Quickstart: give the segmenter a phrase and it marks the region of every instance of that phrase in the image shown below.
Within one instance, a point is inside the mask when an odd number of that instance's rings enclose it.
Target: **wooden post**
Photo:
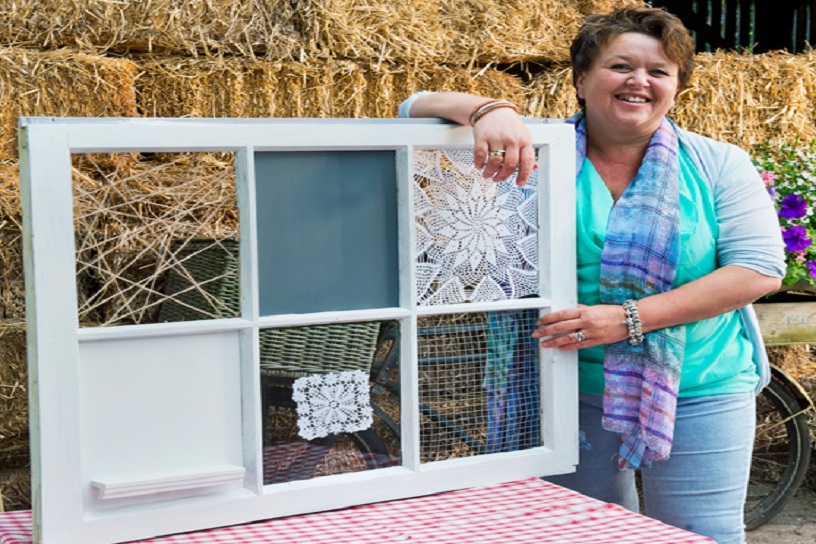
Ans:
[[[816,343],[816,302],[790,302],[786,303],[760,303],[754,305],[765,343],[769,346],[805,343]]]

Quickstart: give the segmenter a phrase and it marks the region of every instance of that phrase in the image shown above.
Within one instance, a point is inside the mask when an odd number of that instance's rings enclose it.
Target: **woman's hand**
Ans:
[[[474,163],[477,169],[484,169],[482,175],[497,182],[504,181],[517,171],[516,184],[524,187],[536,165],[535,156],[530,132],[520,116],[510,108],[499,108],[490,111],[481,117],[474,125]],[[504,151],[504,155],[489,155],[490,151]]]
[[[693,281],[671,290],[637,300],[642,329],[644,333],[659,329],[704,320],[743,307],[765,294],[778,288],[781,280],[737,265],[728,265]],[[537,321],[538,328],[531,336],[545,339],[541,344],[544,348],[576,349],[617,342],[628,338],[628,327],[624,325],[625,313],[622,306],[601,304],[593,306],[581,306],[548,314]]]
[[[483,169],[483,177],[499,182],[505,180],[518,170],[516,182],[519,186],[525,185],[536,166],[531,134],[521,117],[513,109],[505,107],[492,109],[480,117],[474,125],[474,163],[476,168]],[[455,92],[428,93],[417,98],[411,107],[410,116],[415,118],[428,117],[440,117],[464,125],[470,125],[470,113],[490,99],[480,96]],[[489,155],[489,151],[504,151],[505,154]]]
[[[602,305],[591,306],[580,305],[576,308],[563,310],[551,313],[544,316],[537,321],[538,328],[531,336],[543,339],[540,345],[544,348],[556,348],[564,350],[572,350],[619,342],[628,338],[628,327],[624,324],[625,313],[621,305]]]

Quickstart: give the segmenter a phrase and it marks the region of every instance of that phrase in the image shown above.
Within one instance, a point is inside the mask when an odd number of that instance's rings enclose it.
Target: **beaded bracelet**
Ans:
[[[489,112],[501,108],[512,108],[517,114],[519,110],[517,106],[506,100],[490,100],[478,105],[472,112],[469,117],[470,124],[472,126],[482,117]]]
[[[642,331],[642,327],[638,309],[635,300],[629,299],[624,302],[622,306],[625,312],[626,318],[622,323],[627,326],[629,334],[629,341],[630,345],[636,345],[644,341],[644,336]]]

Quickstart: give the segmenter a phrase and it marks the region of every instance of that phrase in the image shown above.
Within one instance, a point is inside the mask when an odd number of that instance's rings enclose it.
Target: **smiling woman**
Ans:
[[[539,319],[534,335],[545,349],[579,350],[582,434],[588,443],[575,474],[552,479],[582,493],[635,510],[639,508],[632,469],[643,466],[645,512],[656,519],[711,537],[721,544],[745,542],[742,511],[751,459],[755,392],[767,384],[767,361],[750,302],[777,288],[784,273],[783,244],[775,211],[756,170],[746,152],[681,129],[667,117],[677,94],[687,85],[693,69],[693,42],[678,18],[656,8],[630,7],[588,17],[572,44],[573,80],[582,111],[569,119],[576,131],[576,182],[578,307],[561,309]],[[488,179],[526,184],[536,160],[525,121],[510,107],[495,107],[501,100],[451,92],[415,94],[400,106],[401,116],[441,117],[473,127],[475,164]]]

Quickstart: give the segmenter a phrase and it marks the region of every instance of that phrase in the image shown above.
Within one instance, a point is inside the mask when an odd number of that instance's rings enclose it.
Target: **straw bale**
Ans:
[[[271,0],[247,2],[236,2],[232,0],[144,0],[134,1],[108,0],[18,0],[4,3],[0,9],[0,42],[42,49],[73,48],[97,54],[112,53],[154,52],[163,54],[216,55],[222,54],[261,55],[278,59],[296,57],[300,49],[300,39],[292,25],[293,9],[288,0]]]
[[[27,510],[31,509],[31,483],[30,470],[25,468],[11,468],[9,469],[0,469],[0,511],[8,511]]]
[[[26,357],[26,336],[23,322],[19,320],[1,320],[0,325],[0,449],[8,449],[8,445],[14,438],[26,434],[28,430],[27,362]],[[1,448],[5,444],[7,448]]]
[[[1,161],[0,166],[0,264],[0,311],[0,319],[24,317],[24,309],[25,297],[23,277],[22,236],[22,216],[20,202],[18,167],[16,161]]]
[[[556,0],[532,4],[524,0],[456,0],[391,2],[387,0],[296,0],[296,13],[300,28],[311,54],[321,57],[343,58],[361,61],[464,64],[471,62],[487,63],[508,63],[520,61],[565,59],[569,41],[582,18],[571,0]]]
[[[136,116],[135,84],[136,66],[128,60],[112,59],[65,51],[43,52],[14,48],[0,49],[0,160],[17,157],[16,125],[18,116]]]
[[[583,19],[574,2],[565,0],[531,3],[526,0],[442,0],[440,4],[444,27],[450,30],[450,50],[445,56],[446,62],[459,64],[474,62],[485,64],[548,61],[563,61],[569,59],[569,46]]]
[[[0,161],[0,231],[5,230],[11,230],[17,232],[22,232],[22,219],[20,199],[19,174],[19,167],[17,161],[11,160]],[[0,277],[3,277],[3,270],[0,270]],[[0,260],[5,266],[6,260]]]
[[[572,82],[572,69],[570,65],[564,64],[551,66],[533,77],[525,86],[527,97],[527,108],[524,115],[539,118],[558,118],[565,119],[580,110]]]
[[[598,13],[608,13],[617,8],[631,6],[649,6],[649,4],[641,0],[575,0],[577,10],[582,14],[586,15]]]
[[[797,135],[807,141],[816,137],[816,111],[812,98],[816,93],[816,53],[796,55],[780,52],[757,55],[721,51],[716,53],[700,53],[695,58],[696,69],[688,88],[681,92],[670,115],[679,126],[719,140],[730,142],[748,149],[759,143],[792,141]],[[536,117],[566,117],[579,110],[572,83],[571,68],[564,65],[553,65],[538,74],[525,86],[528,104],[527,114]]]
[[[757,55],[721,51],[716,53],[697,54],[695,74],[688,88],[681,93],[672,114],[680,126],[720,140],[727,141],[748,148],[765,141],[778,142],[791,140],[798,135],[808,141],[815,137],[813,95],[807,95],[816,83],[816,64],[811,57],[779,52]]]
[[[163,297],[162,288],[167,270],[178,262],[171,251],[174,241],[201,238],[218,239],[238,237],[238,226],[235,181],[232,164],[212,154],[198,153],[155,156],[137,163],[128,169],[111,171],[103,167],[95,171],[74,169],[74,201],[79,305],[78,310],[80,323],[106,325],[155,321]]]
[[[144,59],[139,63],[142,74],[137,82],[141,111],[146,116],[171,117],[322,117],[379,118],[396,116],[398,104],[414,91],[421,90],[454,90],[489,95],[501,95],[522,104],[524,99],[523,88],[518,78],[494,69],[472,69],[430,65],[359,64],[348,61],[325,60],[306,63],[277,63],[248,59],[193,59],[175,58]]]

